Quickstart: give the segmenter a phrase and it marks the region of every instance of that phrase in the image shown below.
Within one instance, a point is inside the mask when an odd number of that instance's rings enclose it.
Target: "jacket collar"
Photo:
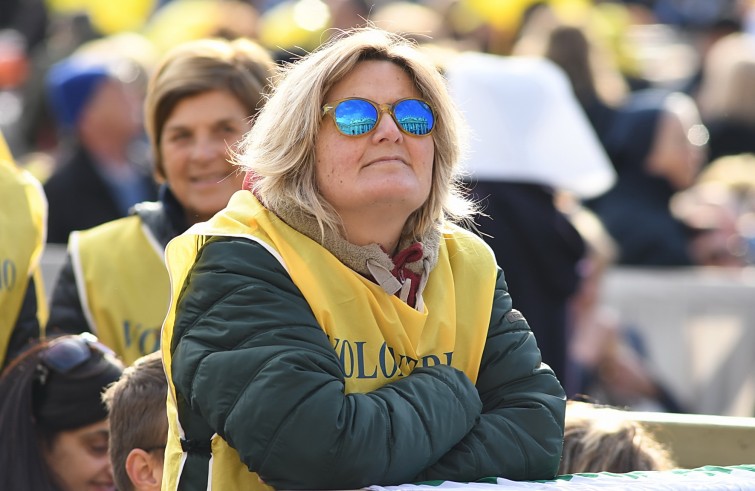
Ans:
[[[314,216],[304,213],[300,209],[292,207],[282,207],[272,211],[291,227],[321,245],[352,270],[374,281],[390,294],[398,294],[403,300],[421,310],[421,293],[427,281],[427,276],[437,263],[441,236],[440,227],[435,227],[418,241],[404,236],[399,242],[398,253],[391,257],[377,243],[361,246],[350,243],[338,234],[327,229],[322,230]],[[414,280],[407,284],[406,278]],[[411,298],[417,298],[417,305]]]
[[[187,230],[188,226],[184,214],[184,210],[167,185],[163,184],[160,188],[159,193],[159,201],[155,202],[144,202],[136,204],[131,211],[132,214],[137,214],[150,230],[164,248],[170,240]]]

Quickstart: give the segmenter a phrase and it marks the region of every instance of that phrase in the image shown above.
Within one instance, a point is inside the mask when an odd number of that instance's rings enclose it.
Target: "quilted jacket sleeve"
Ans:
[[[461,372],[446,365],[417,369],[410,376],[366,394],[344,394],[344,377],[338,358],[299,290],[295,286],[283,267],[261,246],[245,239],[214,239],[203,247],[180,296],[173,338],[172,376],[178,395],[237,451],[242,461],[272,487],[288,489],[340,489],[407,482],[446,453],[472,429],[483,407],[473,383]]]
[[[562,449],[565,402],[565,394],[559,382],[550,368],[541,364],[541,357],[534,337],[524,317],[513,308],[502,273],[499,269],[490,326],[476,387],[483,404],[483,415],[465,438],[435,464],[416,477],[414,481],[435,480],[469,481],[494,476],[517,480],[550,479],[557,473]]]
[[[56,281],[50,303],[49,316],[46,330],[47,334],[75,334],[89,330],[89,325],[84,314],[74,271],[71,255],[69,253]]]

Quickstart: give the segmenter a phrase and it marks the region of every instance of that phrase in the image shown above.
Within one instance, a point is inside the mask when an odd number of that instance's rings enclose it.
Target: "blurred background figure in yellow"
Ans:
[[[40,325],[46,315],[46,305],[38,266],[44,247],[47,205],[40,183],[27,172],[17,167],[13,160],[2,134],[0,132],[0,195],[2,199],[0,206],[0,367],[4,366],[28,346],[30,341],[40,337]]]

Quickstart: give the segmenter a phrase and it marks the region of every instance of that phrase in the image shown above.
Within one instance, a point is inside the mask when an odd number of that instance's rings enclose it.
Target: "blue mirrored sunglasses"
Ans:
[[[399,100],[391,104],[380,104],[364,98],[347,98],[323,105],[323,115],[331,114],[339,132],[347,136],[361,136],[369,133],[376,128],[383,113],[389,113],[401,131],[411,136],[422,136],[430,134],[433,130],[435,125],[435,117],[434,112],[429,104],[421,99],[409,98]]]
[[[98,341],[93,334],[87,332],[74,336],[67,336],[51,341],[47,348],[39,356],[40,363],[37,368],[41,384],[45,383],[50,369],[61,374],[65,374],[80,366],[89,360],[96,350],[104,355],[116,356],[112,350]]]

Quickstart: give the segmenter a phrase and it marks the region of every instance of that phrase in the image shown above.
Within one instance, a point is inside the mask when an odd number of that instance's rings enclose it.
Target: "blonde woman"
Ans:
[[[554,476],[560,459],[564,394],[551,369],[544,365],[526,320],[513,306],[492,253],[477,237],[452,223],[467,218],[474,208],[457,189],[461,141],[458,117],[442,79],[433,64],[402,38],[369,28],[334,40],[288,68],[245,141],[239,160],[250,171],[249,188],[235,194],[224,211],[171,242],[166,252],[174,298],[163,331],[162,352],[170,383],[168,447],[165,460],[164,489],[346,489],[432,479],[469,480],[496,475],[516,479],[542,479]]]
[[[78,332],[83,328],[92,331],[128,364],[142,356],[158,350],[161,327],[169,301],[169,278],[164,266],[163,249],[169,241],[195,223],[208,219],[226,205],[230,196],[242,187],[243,175],[235,170],[229,160],[233,147],[250,128],[250,119],[262,105],[264,92],[275,70],[271,57],[262,47],[249,40],[204,39],[183,44],[167,54],[151,77],[146,102],[146,126],[152,145],[156,177],[162,183],[159,202],[138,203],[131,216],[71,235],[69,242],[69,257],[54,290],[48,325],[51,331]]]

